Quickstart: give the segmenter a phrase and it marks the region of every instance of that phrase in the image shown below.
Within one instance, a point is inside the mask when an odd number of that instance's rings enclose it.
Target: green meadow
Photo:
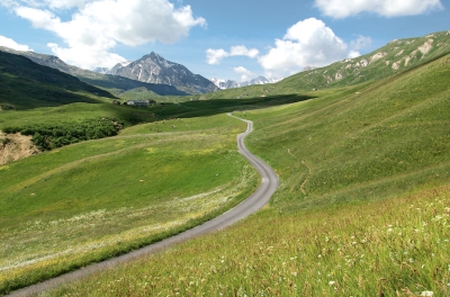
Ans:
[[[3,292],[42,280],[85,265],[129,251],[192,227],[235,205],[252,193],[258,184],[259,178],[253,169],[236,150],[236,135],[245,130],[246,124],[223,114],[210,119],[181,119],[176,121],[177,126],[183,127],[184,132],[174,132],[170,122],[146,124],[133,127],[134,133],[123,130],[123,135],[94,141],[89,141],[53,150],[12,163],[0,167],[0,194],[2,206],[0,213],[1,236],[0,265],[0,287]],[[154,126],[166,126],[173,131],[160,133],[155,131]]]
[[[246,141],[247,147],[271,165],[280,176],[280,187],[267,207],[250,218],[219,233],[207,235],[173,247],[163,252],[88,277],[82,280],[45,293],[44,296],[315,296],[448,296],[450,292],[450,96],[450,56],[447,55],[425,65],[381,81],[317,92],[308,100],[260,109],[240,110],[234,114],[254,121],[255,130]]]
[[[16,73],[2,71],[0,129],[43,125],[66,126],[107,119],[124,123],[117,136],[81,142],[44,152],[0,167],[0,295],[133,250],[191,228],[231,208],[254,192],[260,181],[258,174],[236,150],[236,135],[245,131],[246,123],[227,116],[228,112],[253,121],[255,131],[246,138],[246,145],[251,151],[271,165],[280,177],[280,187],[263,210],[226,230],[197,238],[152,255],[44,293],[44,296],[409,296],[450,296],[450,57],[444,45],[429,53],[426,59],[418,53],[405,71],[386,71],[386,61],[364,69],[363,75],[327,84],[319,70],[296,75],[276,84],[254,86],[194,96],[158,98],[155,106],[136,108],[112,104],[113,97],[99,97],[99,90],[64,76],[65,89],[47,79],[36,84],[22,78],[28,72]],[[401,45],[412,51],[425,41],[417,39],[388,44],[384,49],[390,54],[383,59],[392,59],[398,55],[394,48]],[[136,90],[119,99],[147,98]],[[341,69],[344,62],[331,65],[328,69]],[[444,44],[448,35],[440,34],[439,44]],[[50,70],[36,68],[37,73],[46,73]],[[29,96],[32,89],[42,97]],[[317,83],[324,87],[313,91]]]

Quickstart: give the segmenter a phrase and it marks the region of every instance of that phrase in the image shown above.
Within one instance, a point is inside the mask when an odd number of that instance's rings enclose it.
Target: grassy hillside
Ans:
[[[26,109],[47,106],[56,106],[69,103],[78,102],[97,102],[99,96],[110,98],[114,98],[110,93],[82,82],[76,78],[49,67],[41,66],[24,57],[0,51],[0,106],[4,109]]]
[[[362,194],[379,199],[396,193],[414,189],[430,182],[438,183],[449,178],[448,167],[450,155],[449,129],[450,91],[448,83],[450,76],[450,56],[448,55],[420,68],[362,88],[351,88],[288,108],[281,108],[262,113],[245,113],[260,127],[249,140],[249,146],[266,159],[276,158],[280,177],[291,181],[286,183],[286,188],[275,201],[282,200],[283,208],[293,202],[292,207],[305,207],[316,204],[340,203],[352,200],[360,200]]]
[[[256,130],[247,141],[248,147],[270,163],[280,175],[281,185],[269,207],[242,223],[220,233],[203,237],[175,247],[165,252],[97,275],[47,294],[53,296],[85,295],[106,296],[188,295],[193,296],[411,296],[447,296],[450,292],[450,228],[450,140],[450,87],[450,54],[421,67],[380,82],[329,91],[318,91],[315,99],[279,107],[236,113],[255,121]]]
[[[1,111],[0,129],[9,125],[37,125],[42,123],[77,122],[100,118],[121,119],[128,125],[151,122],[126,129],[117,137],[71,145],[0,167],[0,292],[3,293],[130,250],[195,225],[236,204],[255,188],[258,182],[257,175],[236,151],[235,136],[245,129],[245,124],[223,114],[234,110],[237,115],[254,121],[256,130],[246,141],[248,147],[276,169],[282,184],[267,208],[244,222],[218,234],[202,237],[162,253],[58,290],[48,295],[133,296],[162,294],[166,295],[293,296],[421,296],[431,290],[437,296],[449,295],[450,273],[450,228],[450,129],[450,55],[445,55],[447,35],[441,33],[418,40],[401,41],[404,48],[386,48],[383,55],[364,66],[372,77],[363,82],[351,74],[314,91],[304,81],[304,72],[277,84],[243,88],[193,97],[167,99],[174,102],[147,108],[134,108],[112,105],[109,100],[93,96],[95,104],[83,102],[18,111]],[[393,57],[400,60],[398,71],[383,72],[382,63],[392,69]],[[421,56],[418,49],[432,38],[434,46]],[[20,86],[27,86],[28,79],[8,73],[9,82],[22,79]],[[357,60],[330,65],[350,70]],[[26,99],[26,108],[51,104]],[[44,83],[45,89],[37,92],[42,95],[49,87]],[[322,70],[315,73],[324,79]]]
[[[307,71],[288,77],[279,84],[287,88],[297,88],[305,90],[343,87],[369,81],[376,81],[402,72],[407,71],[450,53],[450,31],[433,33],[423,37],[412,38],[395,40],[371,53],[352,59],[346,59],[325,67]]]
[[[225,115],[219,115],[210,119],[182,119],[138,126],[130,133],[117,137],[81,143],[35,156],[0,167],[0,202],[3,206],[0,210],[0,293],[84,266],[88,263],[111,257],[176,233],[193,226],[235,205],[254,191],[259,177],[236,150],[236,135],[245,130],[245,124]],[[169,126],[171,133],[157,133],[157,126]],[[183,132],[174,132],[174,125],[184,127]]]

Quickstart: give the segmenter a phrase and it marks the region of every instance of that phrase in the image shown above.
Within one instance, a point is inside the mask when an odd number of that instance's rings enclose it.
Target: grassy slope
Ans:
[[[114,98],[110,93],[82,82],[74,77],[51,68],[39,65],[24,57],[0,51],[0,103],[3,107],[8,106],[12,106],[18,109],[26,109],[45,106],[56,106],[69,103],[78,102],[97,102],[100,96]]]
[[[35,282],[88,263],[113,256],[193,226],[234,205],[251,193],[258,181],[256,173],[237,152],[235,137],[245,129],[245,124],[225,115],[219,115],[207,122],[202,119],[188,119],[172,120],[173,124],[185,127],[183,133],[175,132],[171,122],[136,126],[131,134],[125,130],[122,136],[77,144],[32,157],[0,167],[0,202],[3,206],[0,210],[0,293]],[[169,133],[158,133],[152,128],[156,125],[168,127]]]
[[[162,295],[289,296],[428,296],[430,290],[437,296],[447,296],[450,291],[450,257],[448,253],[450,246],[450,193],[449,104],[450,55],[394,78],[369,85],[321,93],[318,99],[265,110],[240,113],[255,121],[256,130],[247,142],[249,147],[275,167],[281,178],[281,186],[269,208],[229,230],[180,245],[164,253],[98,275],[58,290],[50,295],[133,296]]]
[[[362,89],[348,89],[345,93],[328,95],[313,101],[298,105],[287,111],[275,109],[267,113],[247,114],[250,119],[254,118],[261,128],[249,139],[250,147],[265,158],[276,160],[280,176],[287,180],[285,192],[278,199],[283,201],[295,199],[293,203],[295,207],[305,207],[312,204],[345,201],[359,199],[362,193],[380,198],[414,188],[430,181],[448,180],[448,167],[450,159],[449,130],[450,90],[448,86],[450,58],[446,57],[412,72],[370,85]],[[290,198],[289,192],[295,193]]]
[[[314,88],[320,89],[342,87],[370,81],[376,81],[414,68],[425,64],[450,52],[450,36],[445,32],[437,32],[428,36],[396,40],[391,42],[371,53],[352,59],[347,59],[337,62],[325,67],[299,73],[291,76],[283,80],[280,85],[287,89],[293,88],[310,90]]]

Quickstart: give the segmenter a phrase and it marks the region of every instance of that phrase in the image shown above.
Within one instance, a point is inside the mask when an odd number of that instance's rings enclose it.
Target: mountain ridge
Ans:
[[[226,89],[236,88],[253,85],[260,85],[279,82],[278,81],[280,80],[271,79],[263,76],[259,76],[255,78],[248,81],[243,82],[239,82],[234,80],[224,80],[213,78],[210,79],[217,87],[223,90]]]
[[[27,109],[40,106],[56,106],[69,103],[78,102],[97,102],[94,98],[99,96],[111,99],[117,99],[111,93],[87,83],[83,82],[76,77],[51,67],[41,65],[36,63],[27,57],[6,52],[0,50],[0,109]]]
[[[218,89],[211,81],[198,74],[193,73],[183,65],[166,60],[163,57],[152,51],[150,54],[145,55],[139,59],[125,64],[119,63],[109,70],[107,74],[117,75],[138,81],[147,83],[164,84],[174,86],[189,93],[205,93],[217,91]]]
[[[40,65],[49,67],[71,75],[78,78],[82,81],[95,86],[111,89],[118,89],[126,91],[142,87],[158,95],[187,95],[187,93],[172,86],[163,84],[156,84],[141,82],[124,77],[87,70],[66,63],[57,57],[56,56],[37,53],[29,51],[19,51],[5,47],[0,47],[0,51],[22,56],[26,57]]]
[[[308,70],[300,72],[282,80],[281,84],[285,85],[294,84],[300,86],[304,89],[314,89],[345,86],[361,83],[373,80],[379,80],[395,74],[415,67],[444,55],[450,52],[450,30],[448,31],[434,32],[422,37],[417,37],[401,39],[396,39],[370,53],[354,58],[348,58],[320,68],[312,68]]]

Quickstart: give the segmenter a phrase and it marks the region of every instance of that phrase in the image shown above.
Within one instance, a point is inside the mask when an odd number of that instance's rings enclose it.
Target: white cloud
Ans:
[[[250,80],[251,78],[255,76],[256,75],[249,70],[242,66],[237,66],[239,67],[234,67],[233,70],[236,73],[240,74],[240,80],[243,82]]]
[[[430,11],[443,9],[443,6],[439,0],[315,0],[315,4],[326,16],[330,16],[336,18],[344,18],[357,15],[364,12],[373,13],[386,17],[390,17],[422,14]]]
[[[34,27],[53,32],[63,40],[63,45],[53,43],[49,45],[55,54],[65,61],[84,68],[92,68],[98,66],[111,66],[125,59],[111,52],[118,43],[130,46],[134,46],[157,41],[164,43],[173,43],[187,36],[191,28],[195,26],[206,26],[206,21],[202,17],[194,18],[190,5],[177,8],[167,0],[44,0],[45,7],[42,2],[33,4],[34,0],[24,0],[14,7],[16,14],[30,21]],[[58,15],[62,11],[57,9],[70,9],[74,11],[69,21],[63,21]]]
[[[223,49],[211,49],[211,48],[206,50],[207,59],[207,63],[211,65],[216,65],[220,64],[221,60],[227,57],[234,56],[246,56],[250,58],[256,58],[260,52],[256,49],[249,49],[243,45],[239,45],[237,46],[233,46],[231,47],[229,52],[227,52]]]
[[[51,49],[54,54],[67,63],[73,65],[77,65],[80,67],[88,69],[96,66],[100,66],[104,65],[110,67],[118,63],[127,61],[124,57],[110,52],[106,47],[105,49],[97,48],[94,52],[90,46],[83,47],[81,46],[64,48],[60,47],[56,44],[52,43],[48,43],[48,45]]]
[[[355,50],[351,50],[348,55],[347,57],[351,59],[361,56],[360,52],[359,52]]]
[[[321,21],[314,18],[310,18],[303,21],[300,21],[288,29],[283,39],[275,39],[275,47],[272,47],[266,55],[259,57],[259,62],[266,71],[266,76],[281,77],[298,72],[305,66],[324,66],[341,59],[348,57],[350,52],[346,43],[334,34],[334,32]]]
[[[53,9],[70,9],[74,7],[82,8],[87,1],[83,0],[45,0],[44,2],[43,0],[45,6],[48,6]]]
[[[30,48],[26,45],[23,45],[19,44],[12,39],[7,37],[1,36],[0,37],[0,46],[8,47],[9,48],[19,51],[32,51],[34,50]]]
[[[225,50],[221,49],[211,49],[211,48],[206,50],[207,62],[208,64],[212,65],[216,65],[220,64],[221,60],[224,58],[229,56],[229,55]]]
[[[357,39],[353,41],[351,41],[350,46],[352,49],[357,50],[368,47],[370,47],[372,43],[372,39],[370,37],[359,35]]]
[[[232,46],[230,52],[229,56],[246,56],[250,58],[254,58],[258,56],[259,52],[257,49],[248,49],[244,46],[242,45],[238,45],[240,46]]]

